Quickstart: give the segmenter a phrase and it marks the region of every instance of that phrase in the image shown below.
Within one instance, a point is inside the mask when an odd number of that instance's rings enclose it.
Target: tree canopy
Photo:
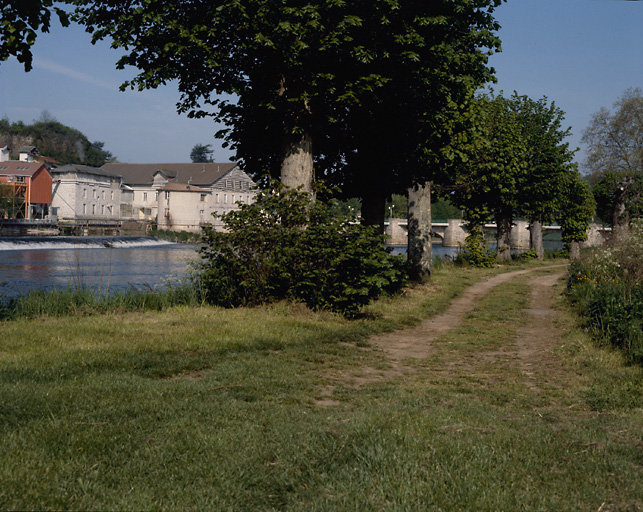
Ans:
[[[224,135],[248,170],[297,175],[293,183],[311,186],[313,158],[326,158],[325,170],[340,167],[357,148],[349,142],[356,129],[368,127],[375,118],[381,132],[395,133],[401,128],[408,137],[395,136],[415,149],[419,147],[418,132],[426,143],[426,131],[417,132],[418,119],[435,128],[449,125],[435,113],[460,106],[462,97],[456,90],[474,89],[492,75],[486,64],[487,53],[500,45],[493,31],[498,28],[491,14],[501,0],[405,2],[394,0],[326,0],[317,2],[257,0],[232,1],[178,0],[133,0],[123,3],[78,0],[77,19],[93,33],[94,40],[111,37],[114,46],[127,51],[116,65],[121,68],[131,64],[141,72],[125,85],[141,89],[159,86],[176,78],[181,93],[178,109],[195,117],[210,115],[230,126]],[[405,111],[419,114],[391,126],[389,117],[379,118],[366,114],[368,108],[375,112],[385,99],[389,109],[409,107]],[[234,101],[221,97],[223,93],[235,95]],[[421,98],[412,95],[424,88]],[[341,133],[347,126],[351,133]]]
[[[196,163],[213,162],[213,151],[210,144],[205,145],[201,144],[196,144],[192,149],[190,153],[190,158],[192,162]]]
[[[629,88],[615,103],[611,111],[604,107],[593,115],[589,125],[585,131],[582,140],[588,147],[587,157],[585,164],[587,171],[597,179],[600,173],[609,172],[643,173],[643,94],[641,88]]]
[[[52,13],[56,15],[63,26],[67,26],[69,22],[68,13],[58,6],[54,6],[54,0],[0,0],[0,61],[6,60],[11,56],[15,56],[19,62],[23,63],[25,70],[30,71],[32,67],[32,57],[31,48],[37,37],[38,32],[48,32],[51,25]]]

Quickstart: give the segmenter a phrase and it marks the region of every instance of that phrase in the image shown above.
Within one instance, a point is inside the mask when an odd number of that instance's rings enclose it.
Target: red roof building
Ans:
[[[0,166],[0,187],[3,194],[7,199],[2,203],[6,205],[0,213],[5,218],[14,218],[37,219],[47,217],[52,200],[52,177],[43,162],[1,161]]]

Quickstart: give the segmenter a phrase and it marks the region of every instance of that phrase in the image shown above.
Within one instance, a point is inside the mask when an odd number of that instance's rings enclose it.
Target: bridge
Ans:
[[[464,242],[468,234],[465,221],[461,219],[449,219],[445,222],[441,221],[432,223],[432,237],[434,243],[440,243],[446,247],[457,247]],[[393,245],[406,245],[408,237],[408,227],[406,219],[398,218],[390,218],[385,223],[385,232],[389,238],[389,242]],[[530,241],[529,222],[521,220],[515,220],[511,232],[511,247],[517,249],[529,249]],[[602,245],[609,236],[611,229],[595,224],[591,224],[588,233],[588,240],[583,242],[584,246],[595,246]],[[559,238],[561,230],[560,226],[554,225],[544,225],[543,230],[543,239],[554,237]],[[485,238],[495,240],[497,227],[495,223],[484,224]]]

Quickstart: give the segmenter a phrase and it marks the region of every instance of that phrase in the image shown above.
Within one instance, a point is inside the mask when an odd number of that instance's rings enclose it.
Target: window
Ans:
[[[105,192],[103,189],[102,194],[102,199],[105,200]]]
[[[143,195],[143,201],[146,202],[147,202],[147,196],[148,196],[147,192],[144,192]]]
[[[83,194],[82,196],[83,198],[87,198],[87,189],[85,189],[87,188],[83,189]]]
[[[204,210],[200,210],[200,212],[199,212],[201,217],[203,217],[204,213]]]
[[[232,199],[231,201],[233,205],[235,202],[235,195],[233,194],[231,198]]]
[[[96,213],[96,206],[94,203],[92,206],[92,215],[95,215]]]
[[[250,201],[250,197],[248,194],[246,197],[246,201],[249,205]]]
[[[169,191],[165,191],[165,199],[168,200],[169,200],[170,196],[170,192]]]
[[[220,201],[219,195],[217,192],[216,197],[216,203],[219,203]]]
[[[227,204],[227,194],[224,194],[223,196],[223,200],[224,204]]]
[[[103,205],[101,205],[101,215],[104,215],[105,213],[105,206]]]
[[[97,199],[97,190],[95,189],[93,189],[93,199]]]
[[[82,206],[82,212],[85,216],[87,212],[87,206],[88,205],[84,204]]]
[[[114,198],[114,192],[112,189],[110,197],[112,201]]]
[[[170,216],[170,210],[169,208],[165,208],[164,213],[165,218],[169,218]]]
[[[203,202],[205,201],[206,196],[207,195],[203,193],[201,194],[200,195],[200,201]]]

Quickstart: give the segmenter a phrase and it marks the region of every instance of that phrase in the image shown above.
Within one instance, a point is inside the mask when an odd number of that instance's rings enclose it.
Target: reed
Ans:
[[[123,291],[106,293],[90,289],[84,286],[78,286],[61,289],[41,290],[32,290],[23,295],[0,302],[0,320],[10,320],[20,318],[32,318],[44,316],[57,317],[71,315],[86,315],[100,313],[120,311],[141,311],[152,310],[157,311],[178,305],[198,306],[203,304],[203,296],[198,286],[189,282],[175,284],[162,289],[137,289],[133,288]]]

